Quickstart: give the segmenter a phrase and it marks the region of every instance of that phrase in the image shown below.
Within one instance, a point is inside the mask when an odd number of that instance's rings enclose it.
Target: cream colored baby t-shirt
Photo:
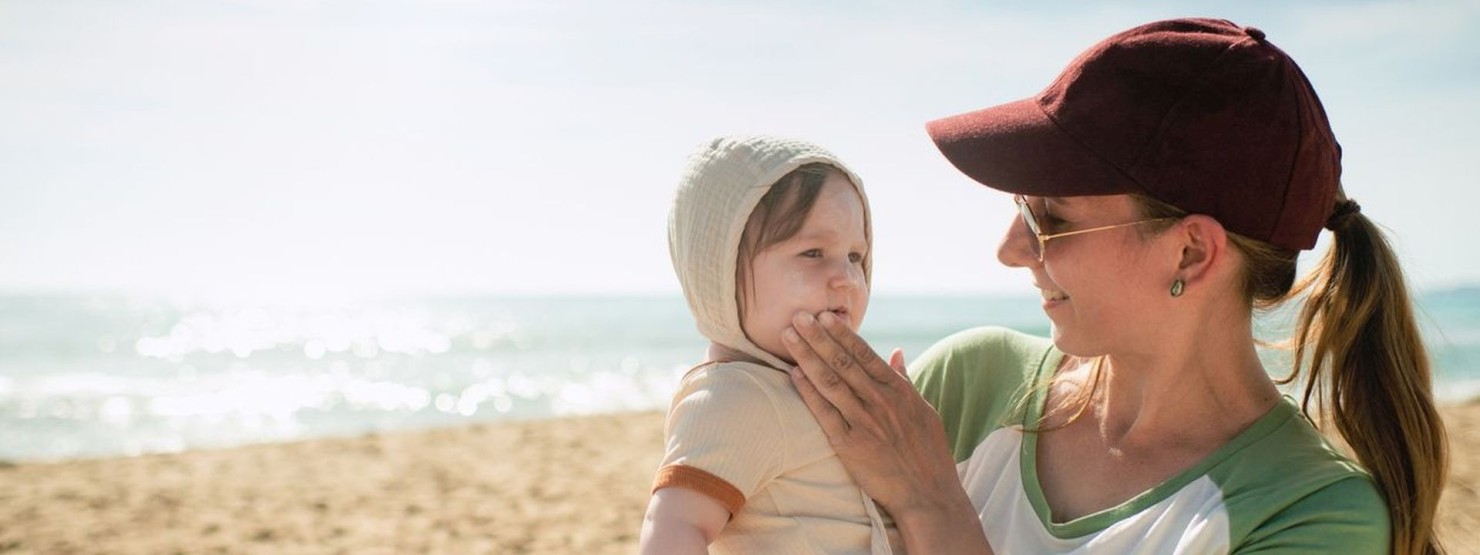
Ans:
[[[825,435],[783,371],[748,362],[720,362],[697,366],[682,379],[665,424],[666,453],[652,489],[686,486],[721,501],[733,516],[710,548],[712,553],[821,554],[880,554],[903,553],[897,529],[854,482],[831,447]]]

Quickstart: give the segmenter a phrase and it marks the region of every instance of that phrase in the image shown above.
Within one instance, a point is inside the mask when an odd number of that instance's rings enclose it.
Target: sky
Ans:
[[[995,262],[995,244],[1015,214],[1009,196],[987,190],[954,171],[923,134],[925,121],[1034,95],[1077,54],[1109,34],[1156,19],[1193,15],[1220,17],[1258,27],[1299,62],[1321,96],[1344,151],[1344,186],[1370,216],[1390,230],[1412,282],[1421,289],[1480,283],[1480,250],[1469,242],[1480,193],[1471,167],[1480,145],[1480,1],[1370,2],[804,2],[348,0],[0,0],[0,293],[81,292],[288,298],[387,295],[678,294],[665,243],[667,210],[686,156],[707,138],[732,133],[769,133],[811,139],[835,151],[862,177],[874,210],[876,294],[1031,293],[1028,275]]]

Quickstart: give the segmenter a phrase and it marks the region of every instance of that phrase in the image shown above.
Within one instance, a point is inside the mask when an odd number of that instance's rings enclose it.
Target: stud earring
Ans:
[[[1173,283],[1170,290],[1170,295],[1173,297],[1180,297],[1184,291],[1185,282],[1180,278],[1176,278]]]

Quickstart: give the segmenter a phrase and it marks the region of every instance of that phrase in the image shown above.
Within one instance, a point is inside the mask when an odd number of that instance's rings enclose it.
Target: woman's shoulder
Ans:
[[[1041,337],[998,326],[983,326],[952,333],[935,343],[921,355],[922,361],[931,358],[978,357],[1039,357],[1054,346],[1054,342],[1046,337]]]
[[[1241,501],[1229,500],[1230,535],[1238,547],[1233,552],[1264,552],[1267,548],[1305,546],[1311,552],[1340,553],[1386,553],[1391,541],[1391,521],[1384,498],[1374,482],[1363,473],[1328,474],[1312,482],[1283,479],[1272,480],[1263,497],[1246,497]]]
[[[1305,415],[1291,397],[1283,397],[1268,413],[1237,438],[1229,448],[1237,451],[1222,464],[1239,468],[1229,470],[1230,479],[1238,478],[1260,484],[1278,484],[1284,482],[1306,483],[1313,487],[1355,478],[1370,482],[1370,475],[1325,437]]]
[[[1390,522],[1384,498],[1370,475],[1323,437],[1290,399],[1286,398],[1275,409],[1280,417],[1267,431],[1209,473],[1222,491],[1229,511],[1231,534],[1244,549],[1280,545],[1315,545],[1338,548],[1330,542],[1339,541],[1345,548],[1325,551],[1358,553],[1374,547],[1381,551],[1389,544]]]
[[[1055,367],[1061,356],[1050,340],[999,327],[983,327],[958,332],[940,341],[914,360],[909,369],[915,388],[936,410],[941,417],[958,463],[970,454],[980,442],[997,429],[1014,423],[1037,378]]]
[[[930,375],[951,374],[957,379],[994,378],[1020,379],[1038,373],[1040,366],[1056,352],[1050,340],[1002,327],[978,327],[957,332],[941,340],[922,353],[911,365],[911,375],[919,379]]]

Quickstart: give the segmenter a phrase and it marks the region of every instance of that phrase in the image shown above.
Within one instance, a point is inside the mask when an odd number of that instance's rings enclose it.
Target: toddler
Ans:
[[[643,554],[714,553],[883,554],[902,551],[896,529],[848,475],[785,372],[794,365],[781,339],[796,312],[832,312],[857,330],[868,307],[871,245],[869,210],[860,180],[829,152],[808,142],[761,136],[715,138],[692,156],[678,188],[668,222],[671,258],[700,332],[711,341],[705,361],[684,375],[665,424],[666,452],[656,477],[642,532],[641,549]]]

